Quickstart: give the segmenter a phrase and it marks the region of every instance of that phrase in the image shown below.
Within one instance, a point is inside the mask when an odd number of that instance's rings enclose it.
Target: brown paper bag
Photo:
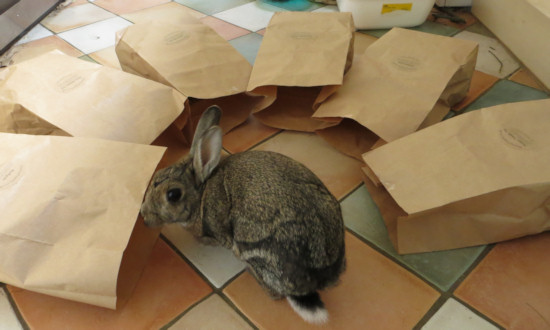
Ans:
[[[347,118],[358,123],[353,132],[347,132],[356,137],[352,140],[343,139],[335,127],[319,132],[327,141],[342,151],[357,158],[373,146],[372,133],[388,142],[407,135],[421,128],[442,120],[451,107],[466,96],[474,70],[477,56],[477,44],[467,41],[399,28],[394,28],[368,47],[362,55],[358,56],[349,72],[345,76],[343,85],[332,93],[320,106],[312,117],[319,118]]]
[[[422,130],[369,152],[363,156],[368,168],[366,173],[375,182],[379,182],[385,189],[384,193],[376,192],[372,196],[376,202],[382,201],[385,206],[379,205],[397,250],[401,253],[412,253],[456,248],[491,243],[537,233],[550,229],[550,143],[550,99],[535,101],[505,104],[461,115]],[[390,194],[394,204],[388,203]]]
[[[342,84],[344,74],[351,65],[353,57],[353,48],[354,28],[352,16],[348,13],[279,12],[274,14],[268,26],[254,64],[247,89],[252,93],[264,97],[261,107],[255,114],[260,121],[267,125],[284,129],[311,131],[331,126],[337,123],[310,119],[316,105],[320,102],[319,95],[322,86],[338,86]]]
[[[54,296],[114,309],[117,301],[117,279],[121,268],[121,282],[118,289],[125,294],[129,293],[139,276],[142,259],[129,260],[121,267],[121,260],[136,222],[143,196],[153,173],[166,148],[95,139],[0,133],[0,208],[2,212],[0,224],[0,282]],[[156,233],[144,232],[142,223],[137,225],[134,240],[141,244],[136,247],[147,252],[143,244],[154,240]]]
[[[212,29],[191,15],[182,15],[177,22],[161,22],[153,21],[131,26],[119,33],[116,52],[123,70],[171,86],[187,96],[194,99],[190,103],[191,118],[198,118],[206,107],[205,102],[209,104],[218,103],[223,104],[223,113],[220,125],[225,132],[244,122],[260,102],[261,98],[246,95],[245,92],[252,67],[244,57],[232,46]]]
[[[5,132],[50,135],[69,135],[81,137],[90,137],[145,144],[149,144],[183,113],[186,97],[173,89],[158,83],[110,68],[88,62],[56,52],[51,52],[6,68],[0,71],[0,131]]]

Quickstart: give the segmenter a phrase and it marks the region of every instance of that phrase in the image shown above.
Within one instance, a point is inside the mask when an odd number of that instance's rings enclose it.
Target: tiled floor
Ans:
[[[379,212],[362,181],[361,163],[336,151],[315,134],[285,131],[264,126],[252,117],[247,122],[224,137],[224,149],[230,153],[253,149],[278,151],[297,159],[311,168],[325,183],[333,194],[340,200],[347,229],[346,239],[348,266],[339,286],[321,293],[331,316],[325,328],[342,329],[550,329],[550,267],[547,262],[547,252],[550,248],[550,232],[494,245],[439,252],[400,256],[394,250]],[[200,244],[180,227],[165,227],[132,297],[126,305],[114,311],[55,298],[0,284],[0,329],[32,328],[37,329],[298,329],[314,328],[300,320],[284,301],[271,301],[230,251]],[[176,19],[183,12],[191,13],[216,31],[253,63],[263,37],[263,31],[274,12],[286,10],[273,1],[229,0],[79,0],[48,16],[22,39],[12,52],[14,63],[56,47],[70,55],[116,68],[120,67],[114,51],[115,31],[134,23],[152,19]],[[524,67],[468,12],[459,12],[465,23],[461,24],[431,18],[415,30],[478,41],[481,45],[477,68],[468,97],[453,109],[455,114],[501,103],[544,98],[550,96]],[[388,30],[371,30],[358,40],[358,53]],[[311,4],[304,8],[311,11],[336,11],[337,7]],[[488,47],[502,59],[500,65],[487,51]],[[166,132],[157,142],[169,141],[170,132]]]

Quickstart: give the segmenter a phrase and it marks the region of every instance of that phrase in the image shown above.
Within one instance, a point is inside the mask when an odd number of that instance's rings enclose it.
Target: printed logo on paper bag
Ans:
[[[408,56],[399,56],[392,61],[393,65],[398,69],[402,71],[415,71],[419,69],[422,63],[419,59],[414,57]]]
[[[60,78],[56,83],[58,90],[64,93],[67,93],[75,89],[81,85],[85,80],[85,78],[81,76],[76,73],[70,73]]]
[[[291,34],[291,38],[301,40],[309,40],[316,39],[316,36],[309,32],[301,31],[299,32],[294,32]]]
[[[23,167],[20,165],[9,163],[0,165],[0,190],[5,189],[17,182],[22,177]]]
[[[411,3],[398,3],[394,4],[383,4],[381,14],[385,14],[390,13],[396,11],[411,11],[412,9],[413,4]]]
[[[186,32],[182,31],[176,31],[168,33],[164,36],[163,40],[166,45],[170,45],[178,43],[188,38],[189,36]]]
[[[504,128],[500,130],[500,136],[508,145],[518,149],[526,149],[532,147],[534,143],[533,139],[521,130],[513,128]]]

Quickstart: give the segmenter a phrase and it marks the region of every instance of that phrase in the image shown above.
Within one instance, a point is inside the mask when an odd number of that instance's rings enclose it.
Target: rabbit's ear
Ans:
[[[220,126],[211,126],[198,140],[193,155],[193,166],[198,184],[203,183],[207,179],[218,164],[220,159],[220,154],[222,146],[222,132]]]
[[[221,117],[221,109],[216,105],[212,105],[204,111],[197,125],[193,139],[190,151],[191,154],[195,154],[194,153],[197,148],[197,145],[202,136],[207,130],[213,126],[218,125]]]

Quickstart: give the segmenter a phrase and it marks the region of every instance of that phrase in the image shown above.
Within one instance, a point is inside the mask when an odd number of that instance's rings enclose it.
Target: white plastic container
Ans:
[[[337,4],[340,12],[351,12],[357,29],[380,29],[396,27],[411,27],[420,25],[425,21],[434,5],[435,0],[363,0],[337,0]]]

